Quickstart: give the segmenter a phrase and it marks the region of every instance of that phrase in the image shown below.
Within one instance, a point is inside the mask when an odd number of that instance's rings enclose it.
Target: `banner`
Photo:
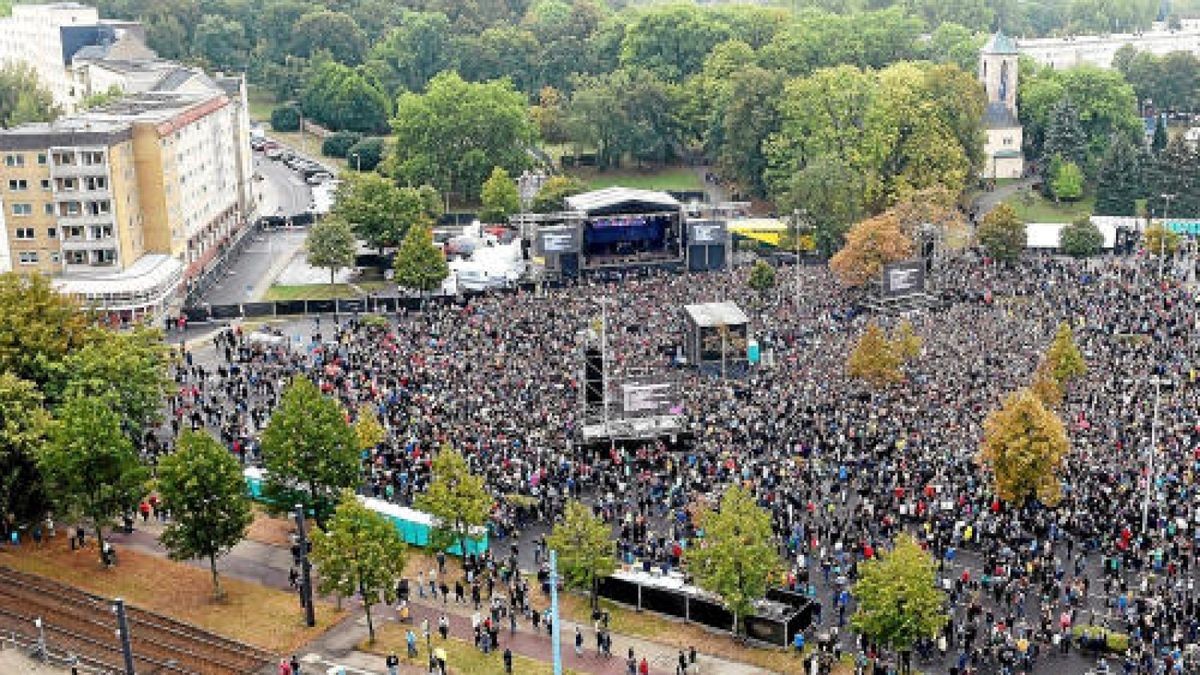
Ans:
[[[672,388],[670,384],[662,383],[661,384],[639,385],[622,385],[623,405],[624,412],[655,411],[670,408],[672,404],[670,400]]]
[[[541,254],[554,254],[573,253],[579,251],[579,243],[577,231],[573,226],[563,228],[546,228],[538,230],[538,248]]]
[[[689,243],[696,245],[724,245],[726,238],[726,230],[724,222],[714,221],[689,223],[689,233],[688,237]]]
[[[887,297],[898,297],[925,292],[925,270],[922,261],[908,261],[884,266],[882,285],[883,295]]]

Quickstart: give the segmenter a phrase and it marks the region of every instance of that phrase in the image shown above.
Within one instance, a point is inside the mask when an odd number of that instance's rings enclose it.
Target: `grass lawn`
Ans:
[[[1023,190],[1006,201],[1016,212],[1018,218],[1025,222],[1040,223],[1069,223],[1080,216],[1089,215],[1093,212],[1095,199],[1091,194],[1077,202],[1069,202],[1057,203],[1044,197],[1035,190]]]
[[[446,650],[448,672],[453,674],[496,675],[503,673],[502,650],[485,655],[471,644],[463,640],[452,638],[443,640],[435,634],[432,643],[435,649],[440,647]],[[405,635],[406,627],[391,622],[377,629],[375,644],[370,644],[365,640],[357,645],[360,650],[385,656],[394,652],[400,659],[402,664],[424,667],[428,664],[428,655],[418,629],[414,629],[418,634],[418,656],[414,659],[408,659]],[[553,675],[553,666],[548,662],[533,659],[514,653],[513,672],[525,675]],[[578,674],[570,669],[564,669],[564,673]]]
[[[692,167],[670,167],[666,168],[641,170],[635,169],[623,169],[600,171],[588,168],[572,170],[570,173],[584,182],[588,190],[593,190],[615,186],[655,190],[701,190],[704,186],[700,177]]]
[[[272,112],[276,105],[273,94],[265,88],[255,85],[247,84],[247,103],[251,120],[265,123],[269,122]]]
[[[40,547],[24,546],[15,552],[10,549],[0,552],[0,565],[20,571],[44,576],[107,597],[121,597],[130,603],[275,652],[285,653],[294,651],[318,636],[347,613],[335,611],[329,603],[318,601],[316,628],[305,627],[295,594],[235,579],[221,579],[227,597],[218,602],[212,599],[211,579],[208,570],[123,548],[119,548],[119,565],[106,569],[101,567],[94,546],[80,551],[70,551],[66,536],[61,536]]]
[[[394,285],[390,282],[384,281],[365,281],[354,284],[323,284],[301,285],[274,285],[269,288],[261,301],[312,300],[344,299],[357,298],[365,294],[389,289]]]

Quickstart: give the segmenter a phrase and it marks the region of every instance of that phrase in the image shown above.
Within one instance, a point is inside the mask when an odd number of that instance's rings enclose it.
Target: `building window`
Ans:
[[[37,252],[24,251],[19,253],[19,263],[23,265],[34,265],[38,263],[38,256]]]
[[[72,166],[76,164],[76,155],[72,152],[59,152],[53,154],[53,161],[55,165],[62,166]]]
[[[96,225],[90,227],[90,239],[98,239],[111,238],[113,235],[113,225]]]
[[[59,252],[52,252],[50,255],[50,259],[52,263],[58,264],[61,260]]]
[[[37,153],[37,165],[47,165],[47,155],[44,153]]]
[[[51,181],[48,179],[42,179],[40,182],[41,189],[46,190],[51,190]]]
[[[89,166],[102,165],[105,161],[104,152],[90,151],[82,153],[82,165]]]
[[[60,216],[73,217],[81,215],[81,204],[78,202],[65,202],[60,204],[59,213]]]
[[[79,265],[86,264],[86,252],[82,251],[66,251],[66,260],[67,264],[74,264]]]
[[[81,226],[68,226],[64,228],[64,237],[69,240],[81,239],[84,235],[84,228]]]
[[[54,203],[45,203],[44,206],[44,211],[45,215],[54,215]]]
[[[31,240],[35,238],[35,230],[31,227],[19,227],[15,229],[15,239],[22,240]]]
[[[25,179],[10,179],[8,182],[8,187],[9,191],[24,191],[28,189],[28,181]]]
[[[110,265],[115,263],[116,257],[116,252],[112,249],[102,249],[92,251],[92,265]]]
[[[9,167],[24,167],[24,156],[21,154],[7,154],[5,158],[5,164]]]
[[[58,237],[57,228],[53,227],[47,228],[47,236],[52,239],[56,239]]]
[[[107,189],[107,177],[89,177],[85,178],[85,189],[90,191],[95,190],[103,190]]]
[[[14,216],[27,216],[32,214],[32,205],[27,203],[14,203],[12,206],[12,211]]]

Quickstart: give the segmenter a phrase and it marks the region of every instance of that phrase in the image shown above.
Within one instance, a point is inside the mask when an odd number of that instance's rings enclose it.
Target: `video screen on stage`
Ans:
[[[573,253],[579,251],[579,243],[576,228],[545,228],[538,231],[538,241],[539,249],[542,254],[554,254]]]
[[[888,297],[897,297],[924,292],[925,288],[925,270],[922,261],[909,261],[900,263],[895,263],[884,267],[882,285],[883,294]]]
[[[725,223],[718,221],[700,222],[690,223],[688,229],[688,240],[691,245],[719,245],[724,243],[726,238],[726,228]]]

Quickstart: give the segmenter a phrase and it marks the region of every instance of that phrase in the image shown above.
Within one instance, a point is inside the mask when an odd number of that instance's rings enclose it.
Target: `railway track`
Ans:
[[[0,630],[14,632],[34,641],[38,637],[34,619],[42,619],[46,642],[58,649],[73,653],[86,665],[123,672],[123,657],[116,633],[117,623],[109,600],[49,579],[0,568]],[[135,667],[138,673],[153,673],[191,675],[244,675],[258,671],[274,660],[274,654],[149,611],[127,605],[126,609]]]

